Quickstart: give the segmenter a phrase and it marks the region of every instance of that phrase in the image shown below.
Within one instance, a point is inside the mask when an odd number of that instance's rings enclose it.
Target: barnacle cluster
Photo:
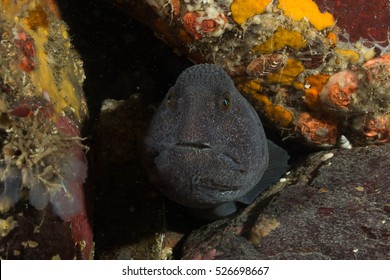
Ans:
[[[157,11],[162,21],[168,20],[172,30],[182,42],[186,44],[189,56],[196,61],[202,62],[206,61],[220,65],[233,77],[239,90],[250,99],[258,110],[287,137],[297,137],[316,147],[332,147],[342,135],[346,135],[356,144],[378,143],[390,141],[389,131],[390,97],[388,93],[390,89],[389,56],[389,48],[365,39],[352,43],[348,41],[348,34],[337,27],[336,20],[329,12],[320,10],[314,0],[220,0],[150,0],[146,2]]]

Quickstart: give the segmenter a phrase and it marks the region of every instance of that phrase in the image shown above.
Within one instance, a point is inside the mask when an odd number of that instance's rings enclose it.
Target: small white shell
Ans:
[[[352,146],[348,139],[343,135],[341,135],[339,139],[339,144],[340,148],[345,149],[352,149]]]
[[[334,154],[330,152],[331,153],[327,153],[323,155],[320,159],[321,161],[325,161],[333,157],[334,155]]]

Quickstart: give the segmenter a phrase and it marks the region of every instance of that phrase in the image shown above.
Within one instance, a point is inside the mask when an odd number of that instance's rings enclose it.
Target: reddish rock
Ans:
[[[367,1],[365,0],[315,0],[315,1],[323,11],[329,11],[335,18],[339,27],[346,30],[350,37],[351,42],[357,41],[361,37],[370,40],[378,41],[387,44],[388,36],[387,34],[390,20],[390,5],[388,0]]]

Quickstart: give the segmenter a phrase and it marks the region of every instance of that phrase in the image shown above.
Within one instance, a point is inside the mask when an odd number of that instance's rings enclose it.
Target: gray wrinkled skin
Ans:
[[[260,120],[254,109],[235,87],[231,79],[222,68],[214,65],[203,64],[193,66],[183,71],[158,108],[150,124],[146,138],[146,154],[148,167],[162,192],[170,199],[182,205],[192,208],[211,208],[236,199],[242,196],[254,187],[259,181],[268,165],[268,151],[266,137]]]

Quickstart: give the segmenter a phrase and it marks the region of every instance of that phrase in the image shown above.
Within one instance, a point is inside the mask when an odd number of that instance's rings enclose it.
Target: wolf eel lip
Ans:
[[[211,148],[209,144],[205,143],[199,143],[193,142],[195,143],[183,142],[179,142],[174,145],[176,146],[186,148],[192,148],[201,150],[205,149],[209,149]]]
[[[195,150],[208,152],[213,150],[214,147],[207,143],[208,142],[201,143],[203,142],[178,142],[171,146],[171,148],[177,148],[187,150]],[[220,160],[224,161],[232,166],[234,171],[235,170],[244,173],[248,172],[248,171],[244,164],[238,159],[232,155],[228,154],[230,153],[220,152],[219,155],[218,160]]]
[[[213,147],[208,144],[209,143],[192,142],[194,143],[188,142],[179,142],[174,145],[176,147],[187,149],[186,148],[188,149],[205,150],[205,151],[213,149],[211,148]],[[224,158],[236,165],[240,165],[242,163],[230,154],[221,152],[223,153],[219,154]]]

